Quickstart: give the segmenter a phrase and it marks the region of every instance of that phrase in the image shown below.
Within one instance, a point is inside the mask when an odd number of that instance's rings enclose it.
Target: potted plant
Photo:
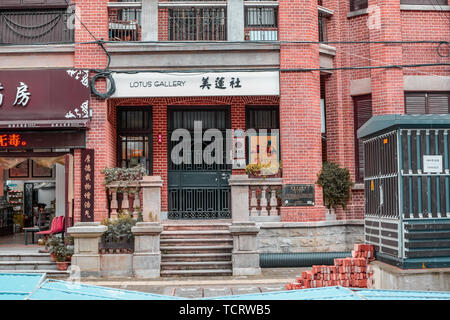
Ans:
[[[103,224],[107,226],[108,228],[102,236],[100,244],[102,253],[126,253],[134,251],[134,235],[131,231],[132,227],[136,225],[137,221],[130,217],[129,215],[120,213],[117,220],[104,220]]]
[[[58,270],[63,271],[67,270],[68,266],[71,263],[67,261],[68,252],[67,248],[63,245],[61,245],[57,247],[55,251],[55,255],[56,263]]]
[[[62,241],[61,238],[54,235],[54,236],[49,237],[46,244],[47,249],[50,254],[51,261],[53,262],[57,261],[55,259],[55,252],[58,247],[62,245]]]
[[[349,170],[346,168],[340,168],[336,163],[325,162],[318,176],[317,184],[323,188],[324,199],[326,208],[330,214],[334,214],[334,210],[340,206],[344,209],[346,208],[351,196],[351,189],[354,184],[351,180]]]
[[[245,169],[246,174],[248,174],[248,176],[252,178],[259,177],[277,177],[281,176],[281,162],[273,162],[271,161],[264,164],[260,163],[252,164],[248,164]]]

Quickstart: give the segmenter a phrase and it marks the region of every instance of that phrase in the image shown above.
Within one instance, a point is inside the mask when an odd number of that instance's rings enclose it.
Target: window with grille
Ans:
[[[275,130],[280,128],[279,111],[279,106],[246,106],[246,130],[255,129],[259,135],[262,133],[257,131],[264,129],[267,130],[267,135],[272,136],[276,135],[278,141],[273,141],[272,149],[271,152],[278,153],[278,160],[282,159],[281,158],[281,148],[280,144],[279,135]],[[247,139],[246,148],[247,159],[247,163],[251,163],[249,156],[249,139]]]
[[[355,11],[368,8],[368,0],[350,0],[350,11]]]
[[[355,177],[357,182],[362,182],[364,178],[364,152],[363,145],[362,141],[357,139],[357,130],[369,120],[372,116],[372,100],[371,95],[366,95],[362,96],[354,97],[354,121],[355,150]]]
[[[405,112],[408,114],[446,114],[450,113],[450,105],[449,101],[450,97],[450,92],[406,92],[405,95]]]
[[[118,164],[120,167],[125,168],[133,167],[137,165],[141,165],[146,168],[147,174],[152,174],[152,114],[148,107],[136,108],[128,108],[119,108],[117,118]]]

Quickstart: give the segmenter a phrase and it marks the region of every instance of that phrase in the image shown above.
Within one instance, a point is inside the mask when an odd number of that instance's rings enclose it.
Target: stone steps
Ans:
[[[212,222],[210,223],[202,222],[204,223],[197,222],[193,222],[191,223],[175,223],[167,224],[163,225],[164,229],[164,231],[188,231],[211,230],[223,230],[228,231],[228,229],[231,224],[229,223],[216,223]]]
[[[25,270],[27,271],[21,270],[0,270],[0,273],[38,273],[42,274],[45,273],[49,279],[50,278],[64,279],[68,277],[69,277],[70,273],[69,271],[51,270]]]
[[[191,254],[165,254],[161,256],[161,262],[197,262],[201,261],[206,262],[231,261],[232,256],[231,253],[203,253],[197,254],[199,253],[193,253],[195,254],[189,253]]]
[[[230,252],[233,248],[233,246],[232,245],[210,246],[185,246],[179,245],[181,246],[161,246],[160,249],[162,253],[162,255],[165,254],[171,254],[182,253],[187,254],[192,253],[190,254],[199,253],[226,253]]]
[[[161,260],[161,276],[223,276],[232,274],[232,259],[233,239],[229,229],[230,223],[221,221],[177,221],[177,222],[166,224],[160,238]]]
[[[14,253],[0,253],[0,262],[3,261],[46,261],[44,262],[50,261],[50,254],[46,253],[28,253],[24,254]]]
[[[0,261],[0,271],[7,270],[17,270],[26,272],[32,270],[57,270],[57,268],[56,263],[49,261],[48,262],[44,261]]]
[[[46,273],[51,278],[63,279],[69,277],[69,271],[59,271],[55,262],[52,262],[49,253],[36,253],[28,252],[24,253],[14,252],[4,252],[0,254],[0,273]]]
[[[232,270],[231,268],[229,269],[219,269],[187,270],[162,270],[161,272],[161,276],[164,277],[173,277],[171,276],[177,277],[175,276],[183,277],[204,276],[231,276],[232,274]]]
[[[230,232],[227,230],[181,230],[175,231],[171,230],[173,231],[163,231],[160,236],[161,240],[164,239],[175,239],[182,238],[180,239],[200,238],[213,239],[219,236],[222,237],[230,236],[231,238]]]
[[[213,246],[211,245],[220,246],[228,246],[233,244],[233,240],[231,236],[227,238],[197,238],[189,239],[191,238],[186,239],[182,238],[168,239],[161,239],[159,244],[163,247],[178,246]]]
[[[182,262],[176,261],[178,262],[168,262],[164,261],[160,263],[164,270],[208,270],[212,269],[216,270],[225,269],[231,269],[232,265],[232,261],[200,261]]]

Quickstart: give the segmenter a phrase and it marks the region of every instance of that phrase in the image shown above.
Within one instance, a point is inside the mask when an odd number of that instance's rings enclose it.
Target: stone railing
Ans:
[[[72,263],[71,270],[78,270],[81,277],[101,277],[110,278],[117,277],[156,278],[160,276],[160,265],[161,261],[160,242],[160,235],[163,229],[162,225],[157,222],[138,222],[132,229],[134,236],[134,252],[130,253],[116,254],[103,253],[99,251],[102,235],[107,229],[106,225],[101,225],[100,222],[79,222],[67,230],[68,234],[74,237],[74,254],[72,257]]]
[[[119,181],[106,185],[108,195],[110,212],[109,213],[111,219],[116,219],[119,212],[121,211],[129,213],[132,217],[137,218],[140,211],[144,221],[160,221],[161,203],[161,189],[163,182],[159,176],[144,176],[141,180],[125,185],[125,182]]]
[[[232,216],[233,222],[258,221],[280,221],[281,192],[282,178],[250,178],[245,175],[233,175],[229,181],[232,191]]]
[[[106,185],[108,193],[109,203],[110,201],[109,211],[110,219],[116,219],[120,211],[130,214],[130,216],[137,218],[139,212],[141,208],[141,197],[140,195],[141,187],[139,182],[135,182],[125,186],[125,183],[121,181],[119,181]]]

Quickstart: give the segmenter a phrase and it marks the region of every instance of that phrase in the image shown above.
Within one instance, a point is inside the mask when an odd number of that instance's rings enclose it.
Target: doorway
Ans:
[[[194,121],[201,121],[202,127],[202,136],[207,129],[219,129],[223,137],[227,136],[225,131],[231,127],[230,111],[229,107],[169,107],[168,114],[168,219],[231,219],[231,190],[228,183],[231,173],[231,165],[224,160],[227,155],[226,148],[226,143],[223,143],[223,162],[206,163],[204,157],[194,154]],[[173,148],[177,145],[179,141],[171,141],[172,133],[177,129],[185,129],[189,131],[192,141],[189,157],[191,161],[187,163],[176,164],[171,157]],[[211,142],[202,141],[202,153]]]

